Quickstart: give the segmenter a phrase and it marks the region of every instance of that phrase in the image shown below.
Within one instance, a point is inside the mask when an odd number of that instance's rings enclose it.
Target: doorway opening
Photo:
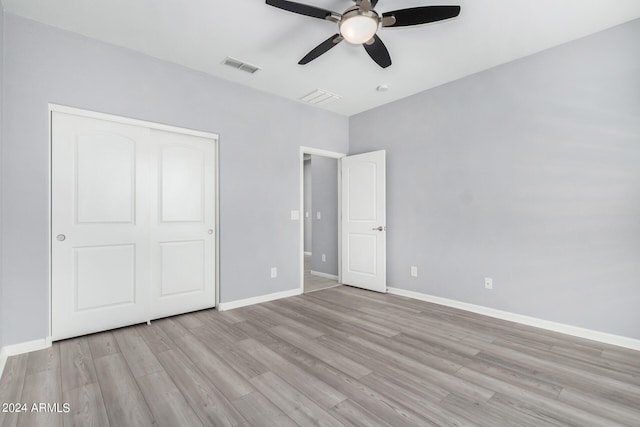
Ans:
[[[301,291],[305,293],[340,285],[340,262],[341,258],[340,241],[340,176],[339,159],[345,156],[344,154],[304,147],[300,148],[300,197],[302,217],[301,226]]]

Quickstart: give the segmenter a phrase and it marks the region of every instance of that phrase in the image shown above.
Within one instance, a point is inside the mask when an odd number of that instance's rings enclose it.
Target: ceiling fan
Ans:
[[[299,64],[304,65],[325,53],[343,40],[353,44],[361,44],[369,55],[380,67],[385,68],[391,65],[391,59],[386,47],[376,33],[379,27],[400,27],[424,24],[451,18],[458,16],[460,12],[460,6],[426,6],[403,9],[379,14],[374,9],[379,0],[354,0],[356,5],[349,8],[342,14],[316,7],[285,0],[266,0],[266,4],[292,12],[337,23],[340,31],[333,35],[312,50],[300,60]]]

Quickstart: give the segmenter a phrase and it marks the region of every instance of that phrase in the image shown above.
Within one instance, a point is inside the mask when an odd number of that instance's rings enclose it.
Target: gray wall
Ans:
[[[350,153],[387,149],[388,245],[388,282],[390,286],[629,337],[640,339],[640,135],[640,19],[622,26],[525,58],[352,117],[350,121]],[[484,290],[484,277],[493,277],[494,290]],[[419,278],[410,278],[410,264],[419,266]]]
[[[2,312],[13,327],[4,326],[4,345],[44,338],[48,333],[48,194],[49,188],[47,103],[55,103],[216,133],[220,134],[220,246],[221,302],[299,288],[299,223],[290,220],[290,211],[299,207],[299,145],[304,145],[345,153],[348,143],[348,118],[250,89],[172,64],[7,14],[5,18],[4,121],[2,174],[4,255],[2,259]],[[271,266],[278,267],[278,278],[270,279]]]
[[[4,98],[3,94],[4,70],[4,10],[1,0],[0,1],[0,166],[2,163],[2,145],[4,128],[3,125],[3,108]],[[0,350],[3,345],[3,339],[4,309],[2,311],[3,293],[2,264],[0,261]],[[3,240],[2,229],[0,226],[0,260],[3,259]],[[0,178],[0,224],[2,224],[2,196],[1,175]]]
[[[311,158],[304,160],[303,166],[304,194],[303,212],[302,214],[304,222],[304,252],[312,252],[312,193]]]
[[[338,189],[337,185],[338,163],[337,159],[320,156],[312,155],[311,166],[312,180],[312,200],[313,222],[312,257],[311,270],[334,275],[338,275]],[[321,211],[321,219],[317,219],[317,211]],[[322,254],[326,254],[326,261],[322,262]]]

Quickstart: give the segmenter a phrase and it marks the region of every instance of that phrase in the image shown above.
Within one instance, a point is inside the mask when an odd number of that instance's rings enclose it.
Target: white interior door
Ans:
[[[146,165],[138,161],[145,153],[150,129],[54,112],[52,118],[52,334],[56,340],[145,321],[147,298],[144,294],[149,286],[149,264],[148,213],[145,209],[147,193],[143,188],[148,185]]]
[[[342,283],[380,292],[386,292],[386,205],[385,150],[343,157],[341,163],[342,183],[341,194],[342,262]]]
[[[151,137],[157,160],[157,184],[153,203],[158,209],[151,209],[151,265],[152,271],[151,318],[158,318],[180,313],[212,307],[215,300],[215,272],[214,268],[215,252],[215,189],[215,156],[214,145],[210,139],[166,131],[152,130]]]
[[[215,141],[207,138],[98,118],[93,118],[53,111],[52,119],[52,337],[57,340],[142,322],[152,319],[215,306]]]

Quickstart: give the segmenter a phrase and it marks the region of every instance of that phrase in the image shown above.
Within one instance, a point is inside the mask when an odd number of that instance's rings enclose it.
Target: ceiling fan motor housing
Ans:
[[[362,44],[372,39],[379,27],[380,19],[379,15],[374,10],[363,11],[357,6],[348,9],[342,16],[338,25],[340,34],[346,41],[352,44]]]

